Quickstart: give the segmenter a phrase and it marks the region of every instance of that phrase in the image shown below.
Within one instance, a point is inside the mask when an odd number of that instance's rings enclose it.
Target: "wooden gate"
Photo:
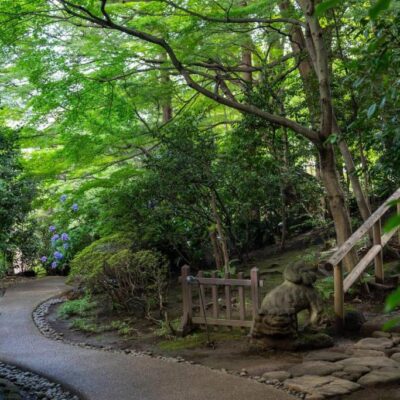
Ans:
[[[216,272],[212,272],[211,277],[204,277],[204,272],[200,271],[196,276],[190,276],[190,267],[186,265],[182,267],[180,280],[182,285],[183,315],[181,323],[181,330],[182,334],[186,334],[197,325],[206,325],[251,328],[254,317],[258,314],[260,302],[260,297],[259,288],[263,286],[263,281],[259,279],[259,272],[258,268],[251,268],[250,279],[244,279],[243,273],[239,273],[235,279],[228,274],[223,278],[218,278]],[[249,308],[246,304],[246,288],[249,289]],[[197,300],[193,299],[195,294],[197,294]],[[232,298],[235,294],[237,297]],[[220,310],[223,306],[224,310]]]

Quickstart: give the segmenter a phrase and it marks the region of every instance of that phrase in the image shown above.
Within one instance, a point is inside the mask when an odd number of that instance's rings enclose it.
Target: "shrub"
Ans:
[[[69,300],[61,304],[58,310],[58,315],[63,318],[68,318],[72,316],[87,316],[91,310],[92,310],[96,307],[96,303],[90,300],[89,296],[82,297],[84,298],[73,300]]]
[[[111,300],[114,308],[149,316],[153,310],[158,309],[161,314],[166,293],[168,277],[168,264],[165,258],[159,253],[155,251],[145,250],[133,252],[129,245],[129,241],[118,236],[112,236],[95,242],[76,256],[72,263],[71,277],[78,280],[90,292],[104,294]]]

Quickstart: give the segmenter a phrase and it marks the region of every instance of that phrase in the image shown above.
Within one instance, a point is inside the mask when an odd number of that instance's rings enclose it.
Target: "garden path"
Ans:
[[[169,362],[145,356],[135,356],[78,347],[48,339],[41,335],[34,324],[31,315],[34,308],[41,302],[66,290],[65,280],[60,277],[49,277],[21,283],[8,289],[0,301],[0,360],[36,372],[62,384],[89,400],[183,400],[187,399],[194,400],[257,400],[289,400],[293,397],[272,387],[252,381],[199,366]]]

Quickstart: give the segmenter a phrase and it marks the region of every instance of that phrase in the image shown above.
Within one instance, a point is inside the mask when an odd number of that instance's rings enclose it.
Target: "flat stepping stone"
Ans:
[[[380,331],[374,331],[371,336],[374,338],[380,338],[384,337],[387,338],[391,338],[392,336],[392,334],[388,332]]]
[[[376,386],[380,385],[393,383],[400,382],[400,368],[382,368],[384,369],[375,370],[365,375],[359,379],[357,383],[361,384],[363,386]]]
[[[400,353],[394,353],[393,355],[392,353],[391,359],[399,363],[400,363]]]
[[[352,381],[358,381],[359,378],[369,372],[370,372],[370,368],[363,366],[347,366],[349,367],[345,367],[343,371],[338,371],[332,374],[334,376],[342,379],[346,379]]]
[[[350,366],[364,366],[372,369],[389,368],[394,368],[398,367],[398,363],[395,361],[386,357],[352,357],[350,358],[335,362],[335,364],[342,366],[342,370],[343,369]]]
[[[349,356],[343,353],[331,351],[319,351],[317,352],[313,352],[309,353],[304,357],[304,361],[326,361],[333,362],[338,361],[344,359],[348,357]]]
[[[362,339],[356,343],[354,345],[354,349],[363,349],[374,350],[383,351],[392,347],[393,347],[393,341],[386,337],[381,337],[379,338],[366,338]]]
[[[343,368],[341,365],[334,363],[326,361],[307,361],[300,364],[295,365],[289,369],[289,372],[295,377],[301,376],[306,374],[316,376],[324,376],[332,374],[334,372],[342,370]]]
[[[356,349],[354,350],[353,351],[351,357],[384,357],[386,356],[384,352],[382,351],[372,350],[360,349]]]
[[[306,399],[320,399],[348,394],[360,388],[360,384],[332,376],[323,376],[303,375],[305,376],[289,379],[284,382],[285,387],[291,390],[299,392],[307,393]]]
[[[286,371],[273,371],[269,372],[266,372],[261,376],[267,380],[277,380],[282,382],[283,381],[292,377],[291,373],[290,373]]]

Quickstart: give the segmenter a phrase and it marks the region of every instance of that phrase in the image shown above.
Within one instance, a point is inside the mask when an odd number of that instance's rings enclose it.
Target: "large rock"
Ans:
[[[317,352],[312,352],[306,355],[304,358],[305,361],[326,361],[333,362],[341,360],[349,356],[343,353],[332,351],[319,351]]]
[[[346,380],[331,376],[322,376],[305,375],[305,376],[289,379],[284,382],[285,387],[291,390],[308,394],[307,398],[321,398],[345,395],[360,388],[360,384]]]
[[[354,349],[361,349],[374,350],[383,351],[392,347],[393,347],[393,341],[388,338],[384,337],[379,337],[381,338],[366,338],[362,339],[356,343],[354,345]]]
[[[374,331],[371,336],[374,338],[380,338],[384,337],[387,338],[391,338],[391,333],[382,331]]]
[[[343,369],[350,366],[364,366],[372,369],[389,368],[394,368],[398,367],[398,363],[395,361],[386,357],[353,357],[338,361],[334,364],[340,365]]]
[[[263,374],[263,378],[264,378],[267,380],[274,380],[283,381],[287,379],[291,378],[292,374],[286,371],[270,371],[272,372],[267,372]]]
[[[358,383],[364,386],[375,386],[392,383],[400,382],[400,368],[382,368],[384,369],[375,370],[365,375],[358,380]]]
[[[343,368],[342,366],[331,362],[323,361],[307,361],[300,364],[295,365],[288,370],[294,377],[305,375],[324,376],[332,374],[334,372],[342,370]]]

